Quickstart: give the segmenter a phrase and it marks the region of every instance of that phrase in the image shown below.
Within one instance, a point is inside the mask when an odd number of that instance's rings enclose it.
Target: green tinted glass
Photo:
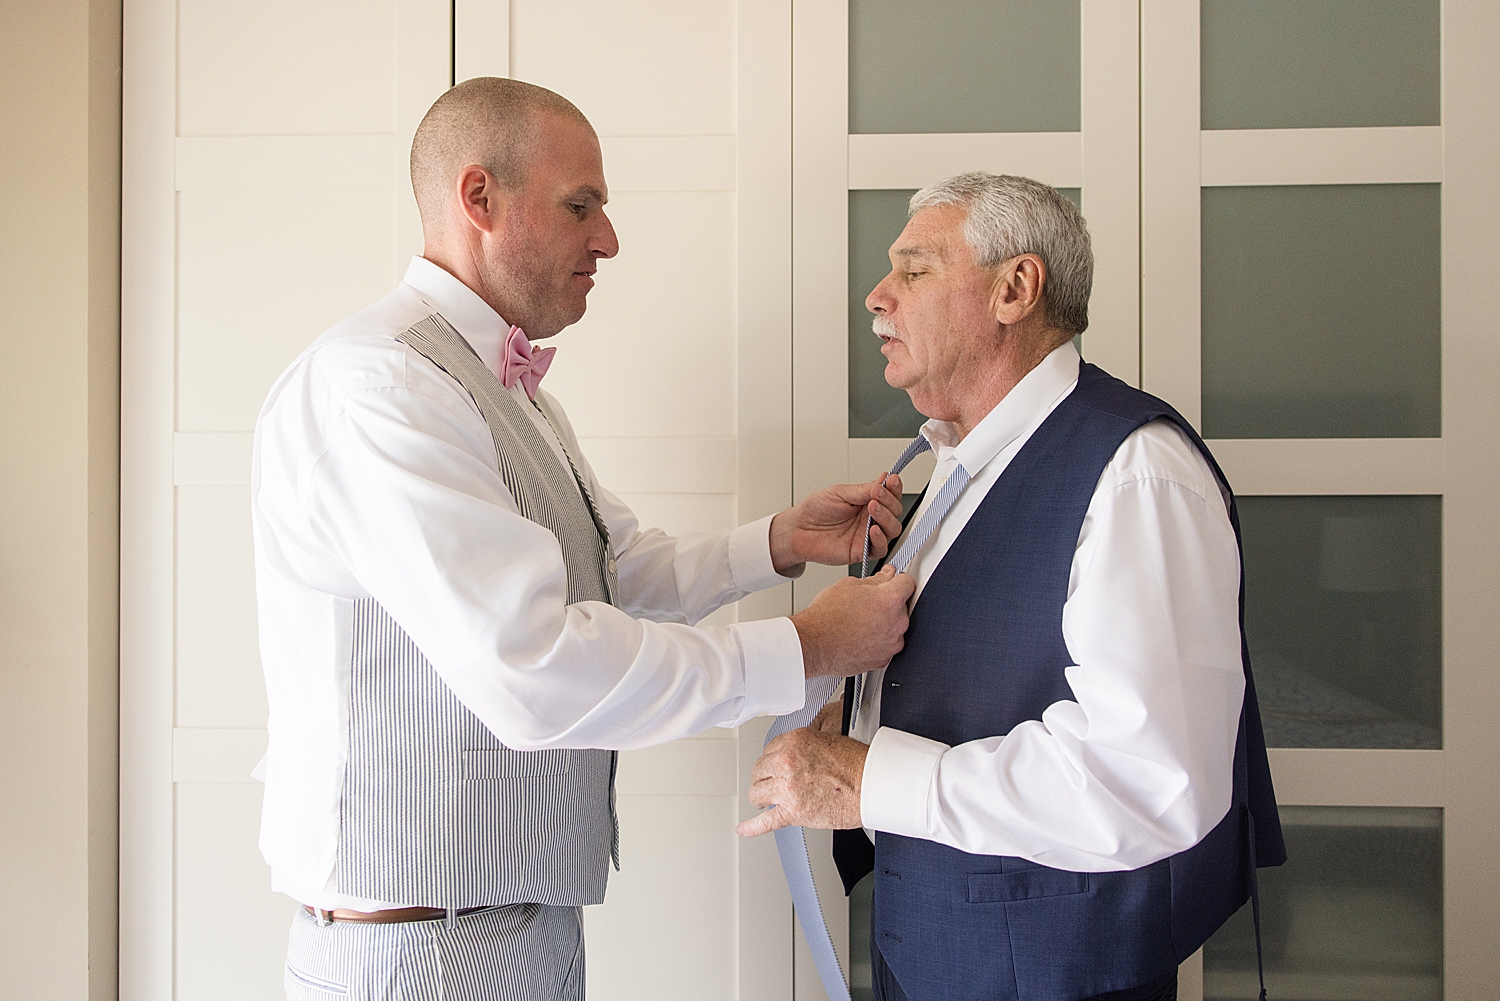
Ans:
[[[861,190],[849,192],[848,292],[849,436],[857,438],[914,437],[925,418],[914,409],[906,393],[887,384],[884,378],[885,359],[880,350],[881,343],[871,330],[872,314],[865,308],[865,298],[891,270],[887,251],[905,226],[911,190]]]
[[[906,393],[887,384],[884,377],[885,359],[880,350],[880,342],[871,329],[872,314],[865,307],[865,298],[891,270],[888,250],[906,225],[908,201],[915,191],[909,190],[856,190],[848,192],[848,292],[849,436],[853,438],[912,438],[926,419],[912,406]],[[1081,188],[1058,189],[1075,204],[1081,205]]]
[[[1202,428],[1207,438],[1346,437],[1436,437],[1441,435],[1440,376],[1440,186],[1435,184],[1209,187],[1202,190]]]
[[[1201,7],[1201,121],[1203,130],[1440,125],[1440,0],[1203,0]]]
[[[1076,0],[851,0],[849,7],[849,132],[854,133],[932,133],[1077,131],[1080,126],[1080,3]]]
[[[1386,998],[1408,1001],[1440,1001],[1443,995],[1442,812],[1435,809],[1316,807],[1280,807],[1289,859],[1284,866],[1258,870],[1266,982],[1269,996],[1307,1001]],[[1204,996],[1207,1001],[1249,1001],[1259,996],[1254,930],[1248,903],[1204,946]]]
[[[1243,540],[1246,599],[1246,628],[1267,744],[1275,747],[1432,748],[1441,747],[1441,497],[1428,496],[1253,496],[1238,498]]]
[[[873,890],[873,872],[860,879],[849,894],[849,986],[852,1001],[873,1001],[872,968],[870,954]]]

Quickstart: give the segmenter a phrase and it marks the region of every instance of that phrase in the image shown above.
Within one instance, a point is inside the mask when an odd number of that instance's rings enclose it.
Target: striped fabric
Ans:
[[[585,967],[580,908],[516,903],[454,918],[451,925],[441,920],[394,924],[334,923],[324,926],[300,907],[292,920],[284,982],[287,1001],[581,1001],[584,997]]]
[[[452,693],[401,626],[372,598],[354,602],[350,680],[349,754],[341,797],[340,834],[334,873],[340,892],[403,904],[459,908],[516,904],[568,907],[602,902],[610,857],[618,863],[618,830],[614,807],[615,753],[601,750],[518,751],[505,747]],[[492,432],[500,471],[522,514],[556,534],[565,560],[568,601],[611,600],[618,586],[606,532],[571,455],[578,442],[560,434],[572,470],[564,470],[530,418],[451,326],[434,314],[398,337],[451,376],[468,392]]]
[[[576,440],[561,433],[559,423],[545,406],[541,408],[562,442],[571,470],[560,467],[553,452],[515,398],[483,364],[465,339],[436,313],[396,337],[446,372],[466,390],[488,425],[495,444],[500,474],[523,516],[547,528],[559,539],[567,571],[569,603],[587,600],[614,600],[618,585],[608,544],[608,533],[571,456],[579,450]]]

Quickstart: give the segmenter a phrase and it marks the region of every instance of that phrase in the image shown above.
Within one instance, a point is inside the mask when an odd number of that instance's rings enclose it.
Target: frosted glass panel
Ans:
[[[1282,1001],[1337,1001],[1387,999],[1438,1001],[1442,998],[1442,813],[1433,809],[1315,807],[1281,807],[1289,860],[1284,866],[1259,870],[1265,976],[1269,996]],[[1248,903],[1204,947],[1204,996],[1207,1001],[1248,1001],[1258,996],[1253,926]]]
[[[865,298],[890,271],[889,247],[899,236],[907,221],[907,203],[915,190],[855,190],[848,192],[848,297],[849,437],[854,438],[912,438],[926,419],[914,409],[906,393],[892,387],[884,380],[885,359],[870,324],[874,316],[865,307]],[[1081,189],[1067,188],[1058,190],[1076,204],[1081,205]]]
[[[1435,184],[1203,188],[1202,194],[1202,417],[1205,438],[1438,437],[1441,433],[1440,380],[1440,186]]]
[[[933,133],[1077,131],[1080,127],[1080,5],[1078,0],[852,0],[849,4],[849,132],[854,133]]]
[[[849,192],[849,289],[848,335],[849,339],[849,436],[855,438],[914,437],[925,418],[914,409],[906,393],[887,385],[883,374],[886,362],[880,351],[880,342],[871,329],[872,314],[865,308],[865,297],[891,271],[887,251],[905,226],[911,190],[861,190]]]
[[[874,880],[871,872],[856,883],[849,895],[849,987],[852,1001],[873,1001],[872,966],[870,955],[870,942]]]
[[[1201,118],[1203,130],[1440,125],[1440,0],[1203,0],[1201,7]]]
[[[1267,742],[1272,747],[1433,748],[1441,747],[1441,498],[1431,496],[1239,497],[1238,502],[1243,536],[1246,595],[1246,628]]]

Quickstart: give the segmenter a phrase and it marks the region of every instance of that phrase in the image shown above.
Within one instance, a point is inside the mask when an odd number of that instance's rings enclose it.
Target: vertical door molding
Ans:
[[[1140,385],[1140,0],[1081,0],[1081,65],[1082,197],[1095,257],[1094,284],[1089,306],[1090,326],[1084,337],[1085,357],[1129,384]]]
[[[1500,893],[1500,873],[1495,847],[1500,828],[1500,788],[1493,779],[1500,756],[1500,674],[1494,665],[1500,646],[1500,592],[1495,571],[1500,564],[1500,536],[1494,498],[1500,494],[1500,467],[1495,446],[1500,439],[1500,352],[1495,335],[1500,298],[1493,276],[1500,271],[1500,252],[1494,239],[1500,220],[1495,192],[1500,189],[1500,128],[1493,110],[1500,105],[1500,79],[1495,72],[1500,9],[1487,0],[1444,0],[1442,34],[1442,115],[1445,156],[1442,202],[1442,431],[1445,454],[1443,578],[1445,841],[1444,915],[1445,995],[1453,999],[1491,995],[1500,973],[1500,926],[1493,918],[1493,901]]]
[[[794,500],[848,477],[848,351],[847,298],[848,270],[848,0],[796,0],[792,7],[792,265],[792,483]],[[848,969],[848,912],[831,855],[831,836],[825,831],[808,831],[808,847],[829,930],[843,965]],[[801,1001],[822,1001],[826,997],[800,929],[793,936],[794,996]],[[844,567],[809,566],[794,588],[794,607],[804,607],[819,591],[847,574]]]
[[[409,159],[412,141],[417,127],[431,104],[452,85],[453,0],[396,0],[395,120],[396,136],[393,186],[396,236],[393,284],[404,274],[410,257],[421,253],[423,246],[421,223],[411,185]],[[508,46],[508,3],[505,2]]]
[[[510,29],[511,5],[509,0],[453,0],[452,63],[454,84],[479,76],[510,77]]]
[[[848,225],[848,0],[801,0],[793,5],[793,126],[792,197],[793,324],[792,359],[793,497],[798,500],[818,489],[847,479],[848,457],[847,237]],[[805,607],[818,592],[845,574],[843,568],[810,566],[793,588],[796,608]]]
[[[740,0],[737,9],[736,275],[737,521],[743,523],[780,511],[792,501],[792,185],[792,0]],[[773,838],[761,837],[737,840],[737,985],[738,998],[790,1001],[793,993],[792,908]],[[757,720],[738,729],[737,819],[744,820],[758,812],[747,802],[751,770],[761,751],[770,720]],[[740,600],[738,614],[743,621],[789,614],[791,610],[791,586],[785,585]]]
[[[793,201],[792,253],[793,257],[793,488],[796,499],[844,478],[847,462],[848,395],[847,378],[847,341],[848,21],[846,0],[803,0],[793,6]],[[796,590],[815,592],[832,579],[821,576]]]
[[[122,104],[120,678],[120,808],[119,997],[124,1001],[155,1001],[173,996],[173,787],[172,783],[174,531],[173,446],[174,421],[176,194],[174,186],[174,147],[176,128],[176,4],[170,0],[139,0],[125,5]]]
[[[1140,386],[1174,405],[1195,427],[1201,426],[1201,207],[1199,3],[1195,0],[1152,0],[1141,5],[1141,63],[1140,86],[1141,144],[1140,169],[1141,359]]]

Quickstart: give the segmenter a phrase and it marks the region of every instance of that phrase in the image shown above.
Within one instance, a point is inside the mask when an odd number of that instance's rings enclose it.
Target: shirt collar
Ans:
[[[921,429],[939,460],[950,454],[974,477],[992,459],[1050,412],[1076,386],[1081,358],[1070,340],[1051,352],[1038,365],[1025,375],[995,407],[961,441],[952,423],[936,420],[928,420]]]
[[[419,256],[413,256],[403,282],[417,292],[425,304],[443,316],[464,338],[487,368],[499,375],[502,352],[509,326],[499,314],[460,280],[439,266]]]

